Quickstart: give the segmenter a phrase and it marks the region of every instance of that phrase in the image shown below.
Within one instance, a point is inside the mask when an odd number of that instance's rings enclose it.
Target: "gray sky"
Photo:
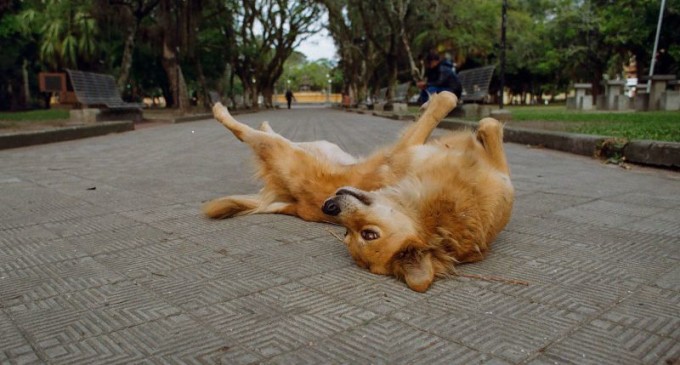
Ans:
[[[322,29],[305,40],[301,42],[300,46],[296,48],[296,50],[306,55],[309,61],[315,61],[319,59],[324,58],[337,61],[336,48],[332,39],[327,29],[321,25],[328,23],[328,13],[323,11],[316,24]]]
[[[332,39],[326,30],[324,29],[303,41],[296,50],[306,55],[308,60],[313,61],[323,58],[337,60],[336,52],[336,48]]]

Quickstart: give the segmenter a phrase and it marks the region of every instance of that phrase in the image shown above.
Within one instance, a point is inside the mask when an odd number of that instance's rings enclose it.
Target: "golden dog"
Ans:
[[[356,159],[332,143],[325,141],[294,143],[273,132],[265,121],[258,131],[235,120],[220,103],[213,107],[214,116],[240,140],[248,144],[257,156],[259,177],[265,182],[259,194],[222,197],[206,203],[202,209],[208,217],[219,218],[258,213],[276,213],[293,215],[309,221],[337,223],[348,228],[344,240],[356,264],[377,274],[392,275],[404,279],[411,289],[422,292],[428,289],[435,277],[453,272],[454,264],[482,260],[491,243],[510,218],[514,195],[502,142],[502,126],[496,119],[487,118],[480,121],[477,131],[453,132],[425,144],[432,131],[457,103],[457,97],[451,93],[443,92],[433,97],[419,120],[408,127],[396,142],[364,159]]]

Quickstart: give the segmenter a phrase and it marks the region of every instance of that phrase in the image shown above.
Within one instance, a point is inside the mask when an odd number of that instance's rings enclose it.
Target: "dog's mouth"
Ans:
[[[365,205],[371,205],[372,201],[368,195],[360,191],[354,190],[352,189],[342,188],[337,191],[336,192],[335,196],[347,195],[351,196],[355,198]]]

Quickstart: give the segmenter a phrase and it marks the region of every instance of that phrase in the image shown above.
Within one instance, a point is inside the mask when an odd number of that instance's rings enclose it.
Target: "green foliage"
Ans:
[[[326,59],[323,59],[311,62],[306,60],[302,54],[298,54],[303,58],[297,57],[288,60],[284,65],[284,71],[279,81],[279,89],[284,90],[289,88],[294,91],[298,91],[304,86],[313,91],[326,91],[329,85],[328,80],[331,80],[332,89],[337,91],[338,87],[342,84],[342,78],[340,74],[334,71],[334,66],[332,62]]]
[[[91,2],[77,2],[69,0],[48,0],[33,4],[18,15],[23,33],[29,36],[34,37],[39,45],[41,60],[48,66],[54,69],[65,67],[77,68],[80,59],[88,61],[94,56],[97,49],[95,39],[98,30],[97,25],[91,14]]]

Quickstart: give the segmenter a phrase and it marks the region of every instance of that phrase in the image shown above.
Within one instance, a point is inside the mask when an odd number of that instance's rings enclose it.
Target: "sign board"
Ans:
[[[41,72],[39,75],[39,88],[40,92],[67,92],[66,77],[64,73],[50,73]]]

